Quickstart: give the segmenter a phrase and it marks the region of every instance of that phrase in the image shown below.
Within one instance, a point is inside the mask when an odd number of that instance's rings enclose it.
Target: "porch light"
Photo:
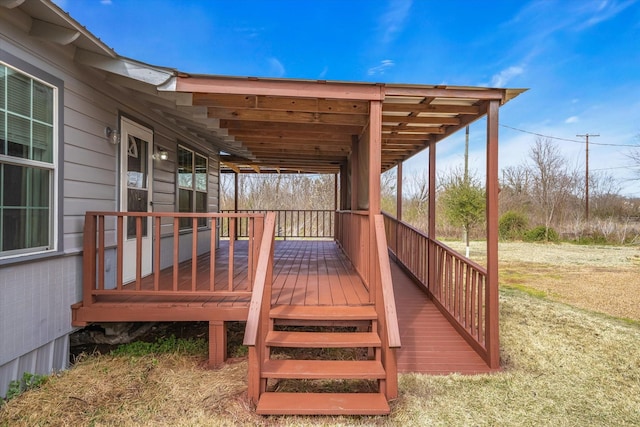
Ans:
[[[158,149],[152,156],[153,159],[155,160],[159,160],[163,161],[168,160],[168,152],[164,149],[162,147],[158,147]]]
[[[114,145],[115,145],[119,144],[120,140],[120,135],[117,130],[112,129],[111,127],[107,126],[105,129],[105,134],[107,138],[108,142],[109,142]]]

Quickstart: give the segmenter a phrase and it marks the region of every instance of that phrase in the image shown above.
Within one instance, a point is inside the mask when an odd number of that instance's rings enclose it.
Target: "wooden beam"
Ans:
[[[383,115],[382,123],[393,123],[416,124],[424,124],[447,125],[457,125],[460,123],[460,119],[455,117],[435,117],[431,116],[427,117],[415,116],[405,116],[387,115]]]
[[[404,112],[444,114],[469,114],[474,115],[479,114],[481,110],[478,106],[448,105],[439,104],[435,105],[425,104],[394,103],[392,101],[383,103],[383,112]]]
[[[302,94],[308,98],[344,99],[353,100],[381,100],[383,95],[380,86],[375,84],[339,83],[331,83],[320,81],[286,80],[274,80],[250,78],[228,78],[207,76],[191,77],[181,77],[176,77],[175,86],[175,91],[182,92],[192,92],[248,95],[283,96],[298,97]]]
[[[289,123],[307,123],[358,126],[364,126],[367,121],[367,116],[351,114],[347,115],[322,113],[297,112],[268,110],[242,109],[229,109],[214,107],[208,107],[208,114],[210,118],[214,118],[232,120],[280,122]]]
[[[474,88],[453,87],[447,88],[433,88],[411,87],[401,87],[385,86],[384,89],[385,96],[397,96],[447,98],[458,98],[484,100],[502,100],[504,97],[504,89]]]
[[[259,139],[269,138],[275,140],[290,140],[294,141],[307,140],[314,140],[332,143],[343,143],[350,146],[351,140],[351,135],[347,133],[328,132],[324,132],[319,129],[312,131],[271,130],[243,129],[230,129],[229,134],[240,139],[253,138],[261,138]]]
[[[285,123],[265,121],[243,121],[236,118],[230,119],[220,119],[220,127],[228,129],[230,132],[236,129],[242,129],[246,130],[250,129],[262,131],[265,130],[292,131],[310,132],[345,133],[352,135],[359,135],[362,131],[362,126],[358,125],[346,126],[348,125],[333,125],[318,123]]]

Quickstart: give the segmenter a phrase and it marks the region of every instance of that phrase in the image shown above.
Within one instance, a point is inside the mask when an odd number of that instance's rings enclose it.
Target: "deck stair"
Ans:
[[[266,335],[264,357],[262,361],[261,378],[270,385],[260,396],[256,410],[259,415],[379,415],[388,414],[390,410],[384,391],[386,373],[381,361],[381,341],[377,331],[377,315],[373,305],[351,306],[304,306],[281,305],[272,307],[269,313],[269,328]],[[280,392],[272,385],[279,380],[372,380],[378,391],[364,392],[312,392],[306,393]],[[364,349],[362,360],[339,360],[326,358],[326,354],[332,354],[336,352],[325,352],[322,358],[315,356],[310,360],[305,360],[311,352],[297,351],[293,354],[305,354],[305,359],[279,359],[273,357],[277,348],[316,349]],[[316,326],[345,326],[338,332],[328,332]]]

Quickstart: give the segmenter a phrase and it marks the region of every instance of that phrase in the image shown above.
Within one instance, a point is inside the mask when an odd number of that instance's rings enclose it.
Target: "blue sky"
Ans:
[[[192,73],[333,80],[529,88],[526,92],[503,107],[500,114],[500,167],[524,163],[536,136],[522,131],[560,138],[555,140],[572,167],[585,171],[584,139],[575,135],[588,133],[601,135],[590,139],[590,171],[608,173],[618,178],[624,195],[640,197],[640,181],[632,181],[640,172],[625,155],[631,145],[640,145],[640,0],[539,0],[523,1],[501,0],[350,0],[56,0],[57,4],[121,55],[156,65],[171,67]],[[463,159],[464,132],[438,145],[438,165],[461,166]],[[484,168],[484,120],[471,126],[471,167],[481,176]],[[407,163],[409,173],[416,172],[427,162],[421,154]]]

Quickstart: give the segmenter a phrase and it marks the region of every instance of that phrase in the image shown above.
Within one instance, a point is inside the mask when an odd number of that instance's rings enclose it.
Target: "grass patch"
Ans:
[[[160,337],[154,342],[135,341],[130,343],[120,345],[110,353],[116,356],[128,356],[139,357],[147,355],[153,355],[173,353],[192,355],[206,355],[208,350],[208,344],[206,340],[202,339],[187,339],[177,338],[173,335],[166,337]]]
[[[504,371],[493,375],[465,376],[458,375],[436,376],[405,374],[400,376],[400,396],[392,405],[392,414],[387,417],[261,417],[254,414],[245,398],[247,361],[227,365],[219,370],[206,370],[206,357],[176,353],[145,355],[133,358],[126,355],[93,356],[81,361],[72,369],[50,379],[38,389],[27,392],[0,408],[0,425],[172,425],[179,426],[246,425],[271,426],[341,425],[494,426],[498,425],[619,426],[640,425],[640,326],[580,309],[548,299],[541,299],[515,289],[502,289],[500,294],[501,308],[501,355]],[[281,382],[276,385],[279,390],[296,388],[299,384]],[[330,384],[334,391],[342,384]],[[329,385],[320,383],[320,389]]]

